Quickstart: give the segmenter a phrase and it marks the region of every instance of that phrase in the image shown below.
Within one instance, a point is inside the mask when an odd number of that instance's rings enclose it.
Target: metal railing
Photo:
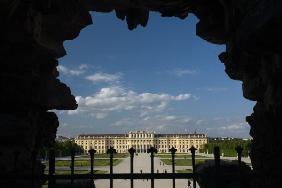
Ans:
[[[175,188],[175,179],[188,179],[188,187],[196,188],[196,178],[197,174],[195,171],[196,164],[195,155],[197,149],[193,146],[189,149],[191,153],[192,167],[192,173],[175,173],[175,154],[177,150],[173,147],[169,150],[171,154],[172,169],[172,173],[154,173],[154,159],[157,149],[153,147],[149,148],[146,152],[150,154],[151,162],[151,173],[134,173],[134,155],[137,151],[133,148],[128,149],[130,160],[130,169],[129,173],[113,173],[113,161],[116,151],[112,146],[106,151],[109,156],[110,166],[110,174],[94,174],[94,161],[96,150],[92,149],[89,150],[90,158],[90,174],[75,174],[75,151],[71,151],[71,162],[70,168],[71,172],[70,175],[59,175],[55,174],[55,151],[50,149],[49,156],[49,170],[47,175],[44,175],[44,179],[48,181],[48,187],[52,188],[56,188],[56,180],[69,180],[71,187],[74,185],[74,180],[79,179],[88,180],[92,180],[94,186],[94,180],[102,179],[110,181],[110,188],[113,188],[113,179],[125,179],[130,180],[130,188],[134,188],[134,180],[149,179],[151,180],[151,188],[154,188],[154,181],[157,179],[172,179],[172,187]],[[214,147],[214,156],[215,170],[216,174],[220,174],[220,152],[219,147]],[[236,149],[238,157],[238,161],[239,169],[241,168],[241,161],[242,149],[239,145]],[[216,185],[220,177],[216,177],[214,181]],[[190,180],[192,180],[192,186],[190,181]]]

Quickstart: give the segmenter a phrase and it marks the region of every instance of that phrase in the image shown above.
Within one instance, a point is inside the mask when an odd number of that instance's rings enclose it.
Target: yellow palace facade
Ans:
[[[185,153],[189,152],[189,147],[193,146],[199,150],[204,146],[208,141],[207,135],[203,134],[156,134],[152,132],[140,131],[134,131],[127,134],[84,134],[80,135],[75,138],[75,143],[83,147],[86,152],[91,148],[95,149],[99,153],[106,153],[107,149],[112,146],[116,149],[118,153],[127,153],[128,149],[132,147],[136,149],[137,153],[144,153],[153,145],[159,152],[163,153],[169,152],[169,149],[173,147],[176,148],[178,153]]]

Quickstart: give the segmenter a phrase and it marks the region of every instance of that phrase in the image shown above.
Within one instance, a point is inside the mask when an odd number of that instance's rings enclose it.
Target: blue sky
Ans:
[[[243,98],[242,95],[241,82],[229,79],[224,70],[224,65],[220,63],[217,56],[224,50],[225,46],[213,45],[199,38],[195,33],[197,20],[193,15],[184,20],[173,18],[163,18],[155,13],[151,13],[149,22],[146,28],[139,27],[133,31],[129,31],[125,22],[118,20],[113,13],[108,14],[92,13],[93,25],[89,26],[82,31],[76,40],[64,42],[68,54],[59,60],[60,79],[71,87],[79,106],[76,111],[57,111],[60,121],[58,134],[68,136],[75,136],[82,133],[122,133],[134,130],[147,130],[162,133],[201,132],[213,136],[248,137],[249,127],[245,122],[245,116],[251,114],[254,103]]]

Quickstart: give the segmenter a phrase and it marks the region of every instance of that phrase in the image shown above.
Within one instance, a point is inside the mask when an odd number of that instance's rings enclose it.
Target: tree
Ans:
[[[60,157],[69,156],[71,155],[71,151],[73,148],[76,154],[77,155],[82,154],[84,152],[83,148],[72,141],[68,140],[66,141],[61,142],[57,141],[55,142],[52,147],[55,151],[55,153],[56,157]],[[43,158],[48,155],[48,150],[51,148],[42,148],[42,150],[40,152],[41,157]]]
[[[213,153],[213,150],[215,146],[217,146],[221,149],[220,150],[222,154],[223,152],[224,156],[228,156],[232,157],[237,156],[237,154],[235,148],[235,147],[240,146],[243,148],[242,156],[248,156],[249,154],[251,143],[251,141],[250,140],[234,139],[228,140],[210,139],[208,143],[204,145],[204,149],[202,150],[207,151],[207,149],[209,153]]]

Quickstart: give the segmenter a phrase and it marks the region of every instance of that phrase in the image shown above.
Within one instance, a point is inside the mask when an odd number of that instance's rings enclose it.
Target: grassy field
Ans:
[[[176,170],[177,173],[192,173],[192,169],[185,169],[183,170]]]
[[[94,161],[94,166],[109,166],[110,164],[110,163],[109,159],[97,159],[95,160]],[[90,166],[91,166],[90,161],[88,160],[75,160],[75,164],[74,162],[75,167]],[[71,163],[71,161],[69,160],[57,160],[55,164],[56,167],[65,167],[65,166],[69,167]],[[121,161],[122,163],[122,159],[113,159],[113,166],[115,166],[119,164]],[[48,166],[48,162],[46,165]]]
[[[54,173],[57,175],[70,175],[71,171],[58,171],[58,170]],[[90,174],[90,171],[85,170],[81,170],[79,171],[75,171],[74,174]],[[103,174],[107,173],[107,171],[95,170],[94,169],[94,174]]]
[[[114,158],[125,158],[129,156],[129,154],[127,153],[116,153],[118,154],[114,154]],[[109,154],[103,153],[105,154],[96,154],[95,153],[94,158],[109,158]],[[80,156],[75,157],[78,158],[83,158],[88,159],[91,157],[88,155],[82,155]]]
[[[175,161],[175,165],[178,166],[192,166],[192,161],[190,160],[180,159],[176,159]],[[167,165],[171,165],[172,163],[173,162],[169,159],[161,159],[161,161],[165,163]],[[200,160],[196,160],[196,164],[200,164],[204,162],[205,160],[198,159]]]
[[[191,159],[193,157],[191,155],[187,154],[177,154],[176,153],[175,158]],[[157,154],[156,157],[163,158],[171,158],[171,154]],[[195,155],[195,158],[207,158],[207,157],[199,155]]]
[[[71,173],[71,171],[69,170],[58,170],[54,173],[57,175],[70,175]],[[74,174],[90,174],[90,171],[86,170],[76,170],[75,169]],[[107,171],[99,170],[94,170],[94,174],[104,174],[108,173]],[[48,174],[48,172],[46,169],[44,173],[47,174]]]
[[[55,174],[58,175],[70,175],[71,171],[56,171]],[[75,171],[74,174],[90,174],[90,171],[82,170],[78,171]],[[105,174],[109,172],[106,171],[98,170],[94,170],[94,174]],[[48,182],[47,182],[41,187],[44,188],[48,188]],[[45,174],[48,174],[48,171],[45,171]]]

